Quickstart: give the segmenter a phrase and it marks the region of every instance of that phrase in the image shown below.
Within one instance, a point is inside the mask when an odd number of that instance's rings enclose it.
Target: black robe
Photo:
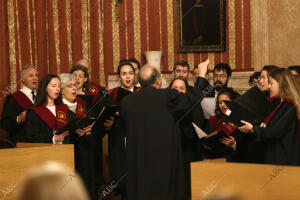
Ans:
[[[41,143],[53,143],[53,129],[44,121],[32,110],[30,108],[27,113],[26,117],[25,134],[26,138],[26,142]],[[64,139],[63,143],[67,144],[74,143],[78,138],[75,134],[71,134],[67,136]],[[75,117],[72,111],[68,110],[68,122],[72,121]]]
[[[121,118],[124,124],[127,139],[126,146],[126,154],[127,182],[126,186],[128,199],[133,200],[141,199],[146,200],[165,200],[186,199],[186,188],[184,178],[184,170],[181,145],[181,131],[179,125],[176,121],[202,96],[202,88],[195,88],[191,90],[186,94],[179,93],[175,90],[170,90],[164,89],[158,90],[153,87],[146,87],[139,92],[125,98],[122,103],[121,110]],[[206,87],[209,83],[204,79],[200,77],[200,83],[202,80],[202,87]]]
[[[295,107],[293,103],[288,102],[284,101],[279,108],[274,111],[274,114],[270,120],[266,128],[254,126],[254,135],[258,141],[264,141],[264,154],[265,158],[264,162],[267,164],[290,165],[300,165],[300,148],[299,127],[299,122],[296,113]]]
[[[111,180],[118,180],[126,171],[125,167],[124,167],[126,156],[125,149],[126,149],[124,129],[123,130],[122,122],[119,117],[120,116],[115,116],[114,123],[111,128],[108,132],[108,149],[109,157],[110,175]],[[111,90],[110,98],[116,103],[114,104],[120,105],[124,97],[125,97],[134,93],[120,87]],[[122,198],[126,198],[125,189],[125,183],[126,182],[122,181],[118,183],[118,187],[114,189],[116,194],[122,192]],[[134,87],[134,92],[136,92],[138,88]]]
[[[203,129],[205,119],[200,102],[199,101],[198,106],[197,106],[180,122],[180,126],[182,133],[182,144],[183,158],[185,173],[184,172],[185,179],[185,183],[187,186],[187,198],[190,198],[191,192],[191,186],[190,167],[190,163],[192,162],[199,161],[203,160],[204,156],[203,152],[202,143],[194,129],[192,122],[198,126],[199,127]],[[189,86],[189,90],[190,90],[194,87],[190,86]]]
[[[92,138],[90,149],[91,147],[91,155],[94,157],[92,158],[95,171],[94,177],[95,177],[96,190],[99,190],[102,184],[104,184],[103,169],[103,164],[102,162],[103,158],[102,153],[103,155],[103,142],[102,140],[105,134],[104,128],[101,126],[94,126],[92,132],[92,136],[88,136]],[[88,89],[85,93],[88,94],[92,94],[93,96],[93,104],[91,105],[87,105],[87,116],[90,117],[98,117],[98,116],[101,111],[107,100],[108,94],[107,96],[106,88],[99,85],[95,83],[91,83],[90,87]],[[98,193],[98,191],[95,192]]]
[[[17,116],[19,116],[25,109],[18,103],[13,95],[10,95],[6,97],[6,98],[3,105],[2,116],[1,122],[2,124],[2,128],[9,133],[10,139],[12,141],[15,143],[18,142],[25,142],[25,138],[24,123],[25,122],[17,123]],[[31,103],[32,106],[31,102],[24,94],[23,101],[26,101]],[[30,106],[24,106],[27,107],[26,110],[29,109]]]
[[[103,148],[98,149],[99,145],[102,147],[102,143],[99,142],[101,141],[98,137],[97,133],[98,129],[93,129],[90,135],[81,136],[79,140],[74,144],[75,162],[75,168],[82,178],[83,181],[92,200],[98,200],[98,190],[100,189],[100,185],[103,183],[102,166],[102,149]],[[87,116],[88,109],[90,108],[88,104],[81,99],[77,97],[76,100],[77,104],[76,113],[73,114],[78,118],[92,117],[90,112]]]

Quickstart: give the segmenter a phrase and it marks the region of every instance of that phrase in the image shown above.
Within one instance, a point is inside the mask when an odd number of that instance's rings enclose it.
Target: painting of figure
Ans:
[[[178,10],[177,19],[177,25],[178,51],[181,52],[220,52],[225,51],[225,0],[177,0],[177,12]]]

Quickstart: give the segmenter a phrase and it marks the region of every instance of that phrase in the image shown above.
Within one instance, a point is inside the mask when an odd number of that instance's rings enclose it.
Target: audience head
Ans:
[[[289,66],[288,68],[293,75],[298,75],[299,77],[300,73],[300,66],[298,65],[292,65],[294,66]]]
[[[176,77],[178,78],[174,78],[170,83],[168,88],[171,89],[175,89],[179,92],[186,93],[188,88],[188,83],[186,79],[182,77]]]
[[[62,98],[63,98],[72,103],[75,101],[76,97],[77,86],[76,83],[76,76],[72,74],[66,73],[62,73],[64,74],[60,74],[59,76],[61,80],[61,84]]]
[[[22,181],[20,192],[18,195],[18,200],[80,200],[88,200],[89,198],[86,190],[81,180],[80,176],[76,174],[69,168],[61,164],[54,162],[49,162],[33,169],[26,175]]]
[[[37,67],[33,65],[27,65],[23,67],[20,72],[20,76],[22,84],[31,90],[37,90],[38,86],[38,78],[39,72]]]
[[[176,62],[173,67],[173,74],[175,78],[180,77],[180,76],[185,78],[188,79],[190,68],[189,64],[186,61],[182,60],[177,62]]]
[[[88,72],[88,74],[91,74],[91,69],[92,71],[90,63],[88,59],[83,58],[79,60],[74,64],[76,65],[80,65],[87,68]]]
[[[128,60],[132,65],[134,67],[135,73],[135,84],[139,83],[138,82],[138,74],[141,67],[140,62],[134,58],[129,58]]]
[[[241,95],[232,89],[234,88],[224,87],[218,92],[216,108],[216,113],[217,115],[224,114],[228,111],[228,107],[227,106],[224,102],[225,101],[231,101]]]
[[[142,87],[148,87],[152,86],[158,89],[160,89],[162,82],[162,80],[160,72],[158,68],[150,65],[146,64],[140,70],[138,77],[139,77],[139,81]]]
[[[82,93],[88,89],[90,85],[89,78],[89,74],[87,68],[81,65],[74,65],[71,69],[70,73],[76,76],[77,91],[78,93]]]
[[[265,65],[261,71],[260,79],[259,81],[258,88],[263,92],[268,92],[269,90],[269,75],[273,70],[278,69],[278,67],[274,65],[266,65],[266,67]]]
[[[224,63],[220,63],[216,65],[215,66],[213,72],[213,78],[214,84],[217,88],[216,89],[218,90],[224,87],[227,87],[229,79],[230,79],[232,72],[231,68],[228,64]]]
[[[298,77],[294,76],[288,69],[282,68],[278,68],[280,69],[273,70],[269,75],[270,97],[278,97],[282,99],[291,99],[295,104],[297,108],[298,112],[297,111],[299,120],[300,118],[300,106],[298,106],[300,102],[300,93],[299,95],[300,88],[299,81]]]
[[[61,82],[59,77],[55,74],[49,74],[45,76],[44,76],[40,82],[39,85],[37,92],[37,95],[35,101],[35,106],[46,105],[51,101],[54,100],[54,103],[55,105],[60,104],[62,103],[61,88]]]
[[[122,63],[121,61],[118,67],[118,73],[121,84],[121,86],[125,89],[130,89],[134,86],[135,72],[133,65],[128,61],[123,61]]]
[[[260,77],[260,72],[254,72],[249,78],[249,85],[252,87],[258,84]]]

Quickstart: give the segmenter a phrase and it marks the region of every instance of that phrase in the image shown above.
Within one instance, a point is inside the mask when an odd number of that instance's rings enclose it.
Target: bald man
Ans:
[[[177,122],[180,117],[198,100],[203,96],[202,92],[208,84],[205,75],[209,61],[200,64],[197,85],[186,94],[180,93],[176,90],[164,89],[160,89],[162,81],[160,72],[157,68],[147,65],[141,68],[139,75],[139,79],[142,89],[137,93],[125,97],[121,106],[121,119],[123,121],[126,139],[126,168],[128,171],[126,188],[128,199],[133,200],[163,200],[186,199],[186,186],[184,180],[184,168],[182,159],[181,140],[181,132]]]

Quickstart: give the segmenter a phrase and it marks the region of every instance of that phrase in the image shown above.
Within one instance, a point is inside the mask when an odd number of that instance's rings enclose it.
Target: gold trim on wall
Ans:
[[[82,52],[83,58],[88,59],[89,59],[89,54],[88,43],[89,43],[88,38],[88,27],[87,23],[88,19],[87,12],[87,0],[82,0],[81,3],[82,7],[81,5],[82,22]]]
[[[88,59],[91,63],[91,41],[90,37],[91,39],[90,30],[90,18],[91,20],[90,15],[90,0],[87,0],[87,25],[88,29],[87,27],[88,32],[87,30],[88,34],[87,32],[88,44]]]
[[[215,60],[214,62],[215,56],[215,54],[213,53],[208,53],[208,58],[210,61],[209,67],[208,65],[209,70],[212,70],[213,69],[215,65]]]
[[[36,34],[37,34],[36,29],[36,25],[35,12],[36,14],[35,9],[35,5],[34,0],[32,0],[32,6],[33,12],[32,10],[33,14],[33,27],[34,31],[33,29],[34,36],[34,40],[35,54],[35,59],[34,63],[35,65],[39,64],[37,62],[37,51],[38,51],[37,47],[37,43]],[[37,67],[39,67],[38,65]]]
[[[53,11],[54,27],[54,37],[56,53],[57,69],[57,74],[59,74],[61,73],[60,66],[60,48],[59,31],[58,12],[58,8],[57,3],[58,5],[58,0],[54,0],[52,1],[53,5]]]
[[[124,28],[125,26],[124,32],[125,30],[125,39],[126,37],[125,41],[126,39],[125,44],[126,58],[128,58],[128,46],[129,48],[128,43],[128,29],[129,21],[128,23],[128,18],[127,14],[128,16],[127,9],[127,4],[126,0],[124,2],[125,12],[124,10],[125,18],[125,24]]]
[[[99,20],[98,26],[99,34],[99,69],[100,83],[102,86],[106,85],[105,77],[104,60],[104,52],[103,37],[104,31],[103,33],[104,28],[103,24],[104,14],[104,6],[103,1],[105,0],[100,0],[100,2],[98,2]]]
[[[147,47],[146,48],[148,52],[149,50],[149,19],[147,18],[149,18],[148,14],[149,16],[148,11],[148,0],[144,0],[147,2],[145,2],[146,6],[146,27],[147,41]]]
[[[66,1],[66,17],[67,33],[68,49],[69,65],[69,70],[70,70],[73,64],[72,57],[72,47],[71,30],[71,1],[67,0]]]
[[[168,42],[168,69],[169,71],[173,71],[174,59],[174,38],[173,15],[173,0],[167,0],[167,24]]]
[[[244,59],[245,55],[244,56],[245,52],[244,37],[244,27],[245,29],[244,24],[244,1],[241,1],[241,7],[242,23],[242,69],[246,68],[245,67],[245,57]]]
[[[29,5],[29,0],[26,0],[26,4],[27,16],[28,20],[27,18],[28,26],[28,35],[29,39],[28,37],[29,45],[30,59],[31,63],[29,64],[33,64],[32,53],[32,45],[31,30],[31,25],[30,21],[31,22],[30,18],[30,14],[29,10],[30,12]]]
[[[159,15],[160,29],[160,50],[164,49],[162,47],[162,21],[161,16],[162,18],[162,13],[161,8],[162,10],[161,6],[162,8],[161,4],[161,0],[159,0]]]
[[[15,39],[15,35],[14,10],[13,0],[8,0],[7,4],[8,22],[9,41],[9,51],[10,75],[10,79],[12,92],[15,92],[17,88],[16,79],[16,58]]]
[[[134,34],[134,48],[135,58],[139,61],[141,62],[141,41],[140,24],[140,1],[138,0],[133,0],[133,10]]]
[[[195,65],[194,60],[194,54],[189,53],[187,54],[188,58],[188,62],[190,66],[191,71],[193,69]]]
[[[19,50],[15,53],[17,53],[19,58],[18,61],[19,66],[19,70],[21,70],[22,66],[22,61],[21,63],[22,57],[20,48],[21,50],[22,46],[21,48],[20,37],[20,29],[21,31],[20,27],[19,20],[18,3],[16,2],[15,1],[16,7],[16,11],[15,9],[16,15],[16,21],[17,25],[16,23],[17,31],[16,29],[17,33],[17,39]],[[16,82],[16,86],[17,88],[17,84]]]
[[[117,72],[117,69],[120,58],[120,48],[119,43],[120,45],[119,36],[119,20],[116,20],[116,13],[114,12],[115,8],[116,7],[112,6],[112,30],[113,48],[113,62],[114,72]]]
[[[229,65],[230,65],[232,69],[234,69],[236,68],[235,55],[236,57],[235,44],[235,0],[228,0],[228,6],[229,12],[228,10],[229,20]]]

